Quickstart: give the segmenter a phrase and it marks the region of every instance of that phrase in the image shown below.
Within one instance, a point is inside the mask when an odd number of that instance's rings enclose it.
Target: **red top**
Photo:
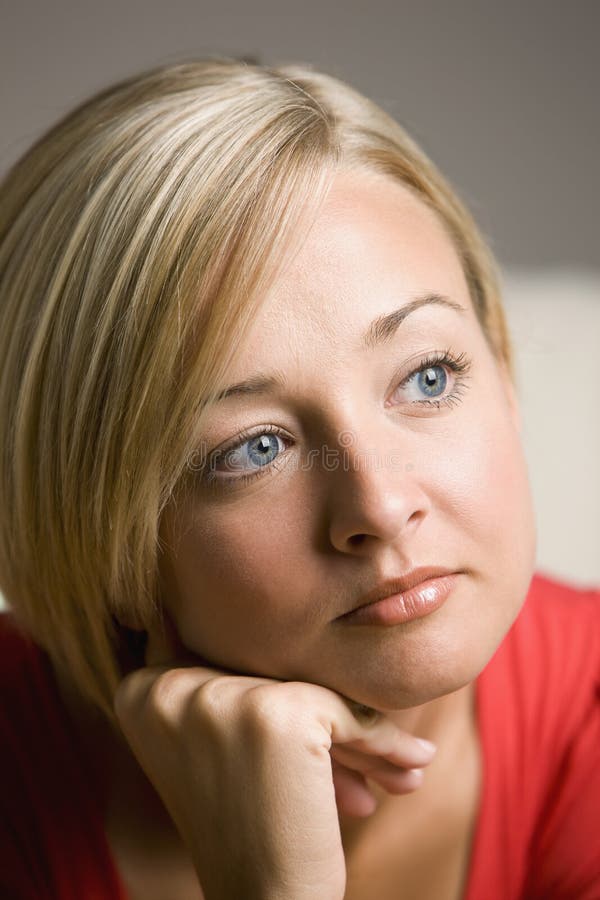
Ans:
[[[600,900],[600,591],[577,589],[537,574],[533,577],[526,600],[515,622],[476,682],[476,701],[483,765],[481,804],[473,841],[465,900]],[[0,677],[3,685],[0,724],[0,897],[12,900],[127,900],[114,865],[103,829],[102,791],[86,768],[77,736],[60,702],[48,660],[40,650],[16,632],[8,615],[0,615]]]

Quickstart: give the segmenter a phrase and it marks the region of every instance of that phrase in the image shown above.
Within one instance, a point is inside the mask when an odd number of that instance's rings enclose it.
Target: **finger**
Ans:
[[[424,774],[421,767],[410,768],[395,765],[375,756],[352,751],[340,745],[335,745],[331,751],[337,765],[341,765],[350,770],[359,774],[364,778],[373,780],[389,792],[398,794],[411,792],[420,787],[424,779]]]
[[[428,764],[433,758],[437,749],[434,745],[400,729],[392,720],[382,714],[367,724],[359,721],[346,701],[329,691],[328,704],[330,708],[330,720],[329,731],[333,745],[343,745],[365,753],[378,755],[392,764],[408,768]]]
[[[219,673],[212,669],[200,666],[189,666],[180,667],[165,664],[137,669],[125,677],[118,686],[113,701],[114,711],[124,731],[132,736],[137,728],[137,724],[149,720],[175,725],[184,712],[186,698],[208,681],[215,678]]]
[[[419,768],[407,769],[393,768],[395,767],[386,768],[382,766],[376,766],[364,777],[376,782],[389,793],[396,794],[404,794],[413,792],[423,784],[424,780],[424,771]]]
[[[372,814],[376,810],[377,802],[363,776],[332,760],[332,771],[336,803],[339,813],[355,817],[365,817]]]
[[[336,760],[349,767],[366,774],[373,768],[378,766],[383,769],[391,771],[399,769],[404,771],[411,768],[422,768],[429,765],[433,761],[434,757],[417,761],[408,757],[400,762],[394,760],[390,761],[388,756],[371,751],[357,750],[351,743],[347,744],[336,744],[332,745],[330,753]]]
[[[346,742],[348,747],[364,753],[374,754],[397,766],[413,768],[411,767],[428,765],[434,758],[436,751],[435,747],[428,748],[412,735],[399,729],[390,722],[386,728],[383,722],[374,735],[362,736],[352,741]]]

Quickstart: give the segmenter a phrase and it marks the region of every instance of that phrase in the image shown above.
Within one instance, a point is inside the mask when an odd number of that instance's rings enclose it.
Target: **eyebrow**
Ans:
[[[415,299],[390,313],[377,317],[368,327],[362,338],[362,344],[365,349],[371,349],[390,340],[400,326],[409,315],[418,309],[426,305],[442,305],[462,314],[468,312],[465,308],[447,297],[436,293],[431,293]],[[285,378],[282,372],[276,370],[270,375],[259,373],[245,380],[232,385],[219,392],[214,399],[214,404],[235,396],[254,395],[268,393],[274,389],[285,387]]]

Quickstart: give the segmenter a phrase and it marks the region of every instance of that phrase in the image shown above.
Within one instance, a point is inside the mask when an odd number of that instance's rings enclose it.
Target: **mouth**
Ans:
[[[454,589],[461,573],[457,571],[422,569],[413,571],[403,578],[389,581],[368,594],[355,608],[337,618],[346,624],[391,626],[425,617],[443,605]]]

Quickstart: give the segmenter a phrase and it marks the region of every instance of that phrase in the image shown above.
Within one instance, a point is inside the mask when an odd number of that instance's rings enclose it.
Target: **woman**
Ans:
[[[535,534],[507,331],[491,257],[467,212],[425,155],[384,112],[340,82],[300,67],[270,68],[212,59],[157,69],[107,89],[57,124],[14,168],[3,185],[0,241],[2,478],[1,585],[12,611],[2,626],[6,702],[1,727],[4,751],[3,897],[322,899],[597,897],[600,890],[599,848],[592,827],[600,792],[597,762],[598,592],[577,590],[535,574]]]

